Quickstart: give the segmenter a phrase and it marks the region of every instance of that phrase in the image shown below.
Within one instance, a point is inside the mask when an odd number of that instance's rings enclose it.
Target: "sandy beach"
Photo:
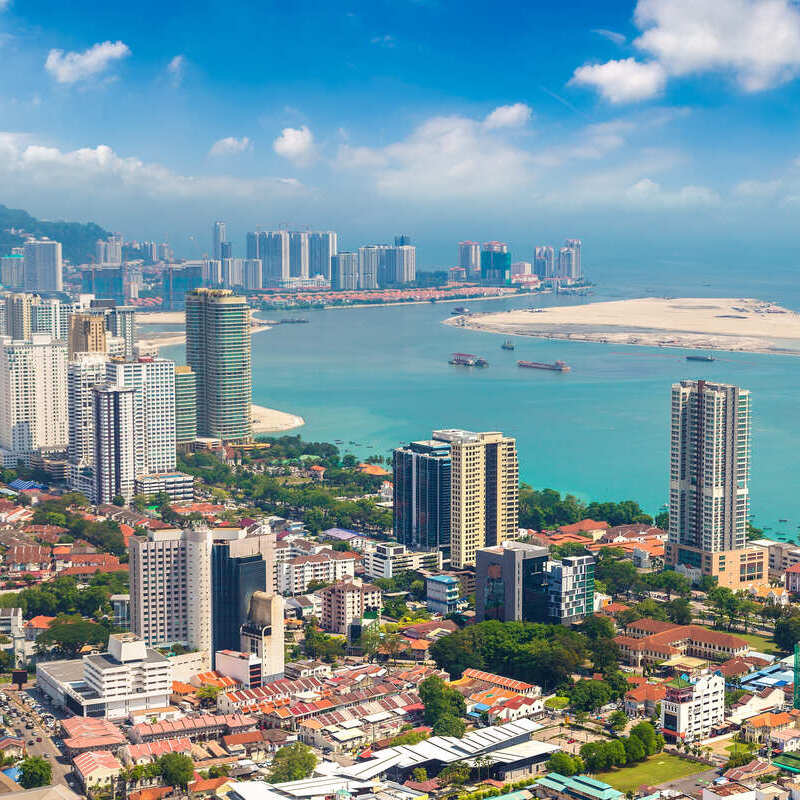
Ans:
[[[186,340],[185,331],[171,331],[149,332],[141,327],[142,323],[137,323],[137,342],[142,345],[148,347],[156,346],[163,347],[174,345],[184,344]],[[263,324],[255,324],[251,326],[251,335],[262,331],[269,330],[272,326]],[[144,325],[167,324],[172,324],[163,322],[159,323],[151,322],[149,317]],[[183,312],[178,312],[181,317],[180,323],[183,321]],[[164,312],[170,314],[176,312]],[[258,319],[252,321],[258,323]]]
[[[644,298],[630,300],[551,307],[536,311],[529,309],[495,313],[463,315],[446,320],[445,324],[508,335],[523,335],[544,338],[637,345],[800,355],[800,314],[770,303],[750,298]]]
[[[253,404],[251,407],[252,417],[252,426],[253,434],[280,432],[291,430],[304,425],[305,421],[302,417],[277,410],[267,408]]]

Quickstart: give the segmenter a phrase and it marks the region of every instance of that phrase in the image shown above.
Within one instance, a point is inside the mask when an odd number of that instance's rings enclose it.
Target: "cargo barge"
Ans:
[[[557,361],[553,363],[526,361],[521,360],[517,362],[519,367],[526,368],[563,372],[567,372],[571,369],[564,361]]]

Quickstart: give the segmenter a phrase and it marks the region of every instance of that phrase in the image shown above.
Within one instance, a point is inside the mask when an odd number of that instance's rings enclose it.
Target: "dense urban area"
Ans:
[[[40,789],[35,799],[205,797],[239,800],[530,800],[686,800],[798,800],[800,796],[800,656],[800,546],[752,527],[750,515],[751,396],[746,387],[687,379],[662,389],[671,397],[663,508],[653,517],[632,500],[586,501],[520,482],[516,439],[508,431],[419,430],[419,438],[361,461],[336,443],[254,431],[251,350],[254,308],[454,298],[582,288],[581,241],[535,248],[530,261],[514,261],[503,242],[459,242],[458,264],[434,278],[417,276],[415,248],[408,237],[340,253],[335,232],[257,231],[246,235],[246,258],[235,257],[223,222],[213,223],[210,256],[177,261],[168,244],[126,241],[95,226],[46,223],[3,207],[0,268],[0,669],[0,795]],[[140,337],[141,314],[154,308],[182,312],[187,364],[159,356],[157,345]]]

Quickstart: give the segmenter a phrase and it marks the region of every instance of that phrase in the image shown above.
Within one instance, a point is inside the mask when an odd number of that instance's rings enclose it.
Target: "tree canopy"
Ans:
[[[269,776],[269,781],[274,783],[304,779],[311,775],[316,765],[316,757],[311,748],[299,741],[279,749],[275,754],[272,764],[272,769]]]

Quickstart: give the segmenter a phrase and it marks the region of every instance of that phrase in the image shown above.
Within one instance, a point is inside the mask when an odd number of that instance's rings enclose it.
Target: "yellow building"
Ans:
[[[107,352],[105,320],[103,314],[91,313],[73,313],[69,319],[68,346],[68,354],[70,359],[74,358],[76,353],[100,353],[104,354]]]
[[[477,433],[460,430],[442,430],[433,432],[433,439],[451,442],[451,566],[456,569],[475,564],[476,550],[518,537],[518,465],[515,439],[505,436],[500,432],[487,432]]]

